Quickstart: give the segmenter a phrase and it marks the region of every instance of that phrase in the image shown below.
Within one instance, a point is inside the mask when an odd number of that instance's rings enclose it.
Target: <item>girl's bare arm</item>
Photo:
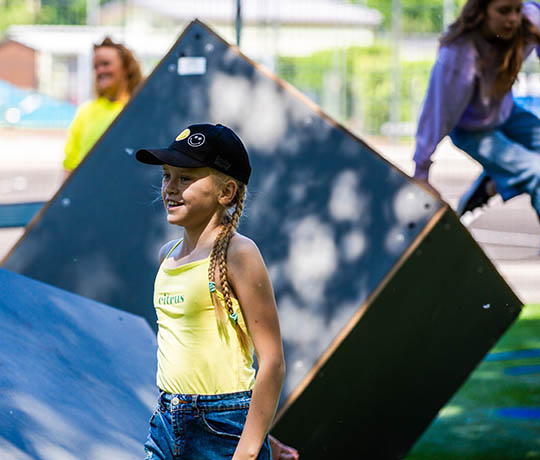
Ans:
[[[285,373],[285,365],[277,310],[271,282],[265,265],[259,250],[251,240],[236,234],[232,239],[227,258],[231,285],[240,303],[249,332],[253,341],[259,366],[253,390],[252,400],[242,435],[233,458],[234,460],[255,459],[267,434],[274,417]]]

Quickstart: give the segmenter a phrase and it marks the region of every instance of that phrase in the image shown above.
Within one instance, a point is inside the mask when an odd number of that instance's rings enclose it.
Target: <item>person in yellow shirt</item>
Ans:
[[[142,82],[142,75],[140,67],[132,52],[122,44],[115,43],[108,37],[101,43],[94,46],[94,74],[96,99],[84,103],[80,106],[69,130],[68,136],[65,147],[64,172],[64,180],[70,175],[120,112],[126,104],[136,88]],[[299,460],[299,455],[296,449],[282,443],[274,437],[269,434],[269,441],[272,451],[272,460]]]
[[[139,64],[130,50],[123,45],[115,42],[107,36],[103,42],[94,46],[94,55],[93,62],[96,99],[83,103],[79,108],[69,130],[65,148],[65,158],[63,163],[65,179],[73,171],[120,112],[128,101],[132,93],[142,80],[142,73]]]
[[[157,385],[160,390],[159,402],[150,421],[148,436],[144,446],[148,459],[170,460],[174,458],[228,460],[255,459],[262,460],[299,458],[297,451],[269,437],[268,433],[277,405],[285,373],[285,365],[276,305],[270,278],[255,242],[235,231],[243,210],[251,167],[248,154],[240,138],[229,128],[220,124],[194,124],[183,130],[167,149],[138,149],[135,158],[143,164],[162,166],[162,198],[167,214],[168,223],[182,228],[182,236],[165,244],[160,251],[160,266],[155,280],[154,305],[158,321]],[[254,367],[254,353],[258,361],[258,372]]]

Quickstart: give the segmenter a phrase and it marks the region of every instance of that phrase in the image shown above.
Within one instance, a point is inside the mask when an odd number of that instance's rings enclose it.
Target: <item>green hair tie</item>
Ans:
[[[229,314],[230,317],[237,325],[238,321],[238,314],[235,312],[233,312]]]
[[[216,287],[215,282],[211,282],[207,283],[209,284],[209,289],[211,293],[217,292],[216,291]]]

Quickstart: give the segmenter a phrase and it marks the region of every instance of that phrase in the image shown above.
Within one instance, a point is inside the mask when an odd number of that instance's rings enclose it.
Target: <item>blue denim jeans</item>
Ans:
[[[454,144],[480,163],[488,175],[495,181],[499,193],[505,201],[524,192],[531,196],[531,203],[540,220],[540,119],[533,114],[515,104],[509,117],[502,125],[492,129],[480,131],[469,131],[457,128],[452,131],[450,136]]]
[[[161,393],[157,407],[150,420],[149,432],[144,447],[146,454],[146,459],[165,460],[231,460],[242,432],[251,399],[251,391],[216,395],[190,395]],[[257,458],[259,460],[271,460],[271,454],[269,442],[267,437]]]

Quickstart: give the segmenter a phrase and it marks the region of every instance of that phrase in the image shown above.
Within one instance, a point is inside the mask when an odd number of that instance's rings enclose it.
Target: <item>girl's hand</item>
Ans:
[[[300,457],[298,451],[295,449],[282,443],[277,439],[271,435],[269,435],[269,440],[271,448],[272,454],[272,460],[298,460]]]

